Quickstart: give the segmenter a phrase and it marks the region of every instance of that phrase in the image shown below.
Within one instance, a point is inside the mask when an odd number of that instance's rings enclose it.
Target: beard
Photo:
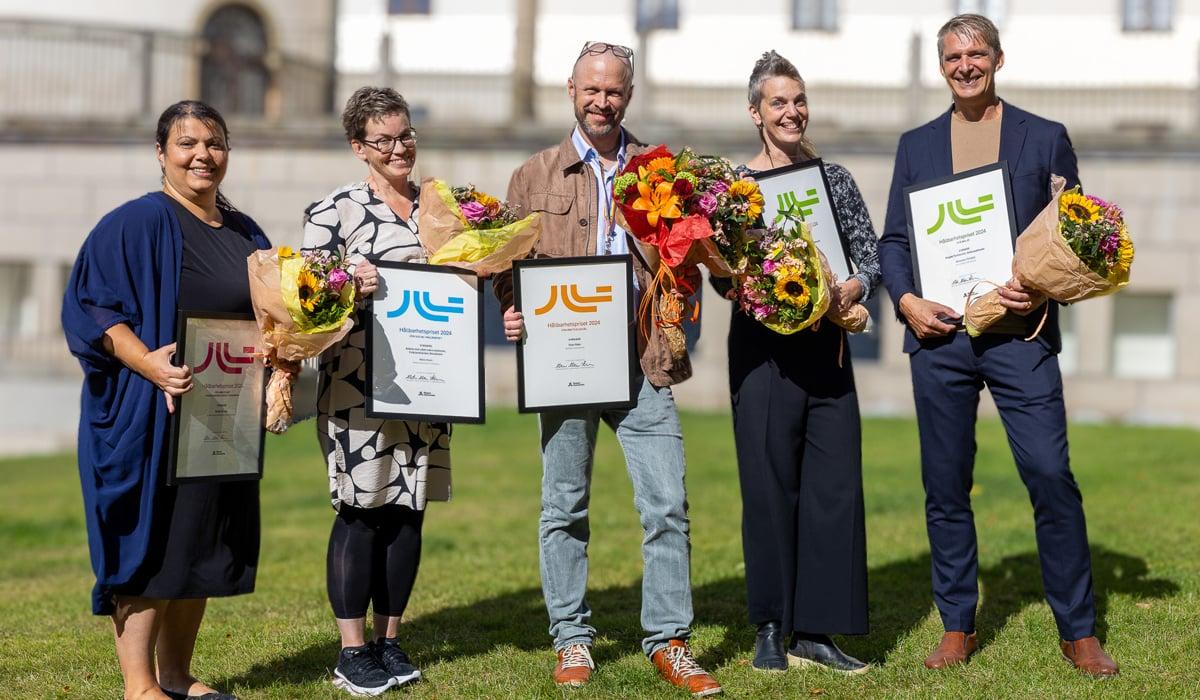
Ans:
[[[589,137],[603,137],[612,133],[614,129],[618,128],[622,120],[623,113],[614,112],[610,115],[606,115],[598,112],[589,112],[585,109],[577,109],[575,111],[575,116],[580,129]],[[610,120],[606,123],[602,125],[595,125],[586,120],[589,114],[601,116],[611,116]]]

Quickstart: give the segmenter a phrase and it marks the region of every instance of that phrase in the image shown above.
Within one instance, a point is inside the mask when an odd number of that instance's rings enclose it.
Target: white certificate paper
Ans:
[[[514,262],[515,307],[522,312],[527,335],[518,347],[518,407],[522,413],[570,407],[617,408],[633,406],[634,327],[632,311],[632,258],[628,255],[594,257],[526,260]]]
[[[264,427],[266,368],[261,358],[261,335],[252,315],[180,311],[176,362],[191,367],[193,374],[193,389],[176,399],[176,413],[171,442],[172,466],[168,483],[210,480],[256,479],[261,477]]]
[[[766,225],[770,226],[780,211],[791,206],[798,206],[803,219],[810,225],[811,234],[819,250],[825,255],[839,282],[848,279],[851,273],[847,250],[833,204],[827,179],[821,159],[814,159],[800,164],[788,166],[758,173],[754,177],[764,197],[763,220]]]
[[[921,297],[941,303],[963,315],[967,294],[980,281],[989,281],[1002,285],[1010,278],[1016,231],[1006,162],[1000,162],[935,182],[905,188],[910,246],[917,289]]]
[[[365,412],[368,417],[436,422],[482,423],[484,419],[484,390],[482,344],[482,282],[474,273],[451,267],[404,263],[378,262],[380,288],[371,296],[367,343],[367,383],[369,390]]]

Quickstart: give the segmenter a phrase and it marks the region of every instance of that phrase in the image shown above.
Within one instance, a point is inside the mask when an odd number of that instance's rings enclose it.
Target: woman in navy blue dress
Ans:
[[[252,592],[259,550],[259,497],[257,481],[165,484],[169,418],[179,397],[192,388],[192,369],[172,365],[178,309],[248,313],[252,310],[245,261],[250,252],[271,245],[254,221],[233,209],[218,191],[228,164],[229,137],[224,120],[214,109],[200,102],[186,101],[170,106],[159,119],[156,140],[164,187],[123,205],[104,217],[83,243],[65,293],[62,320],[68,343],[84,370],[78,455],[92,563],[96,577],[92,612],[112,617],[126,698],[231,698],[192,677],[189,664],[208,598]]]

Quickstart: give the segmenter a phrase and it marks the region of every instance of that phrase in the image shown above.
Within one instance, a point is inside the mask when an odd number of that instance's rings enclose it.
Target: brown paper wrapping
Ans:
[[[433,255],[453,238],[466,230],[465,224],[447,205],[434,187],[432,177],[422,180],[418,200],[418,236],[428,257]],[[526,258],[541,235],[542,223],[539,215],[496,251],[481,260],[472,262],[458,261],[445,264],[472,271],[481,276],[487,276],[510,269],[514,260]]]
[[[825,315],[830,321],[851,333],[859,333],[864,331],[869,319],[869,313],[865,306],[860,303],[856,303],[846,310],[841,312],[835,304],[830,303]],[[827,287],[832,289],[838,282],[828,263],[826,256],[818,249],[823,273]]]
[[[1037,291],[1060,303],[1072,303],[1116,292],[1127,284],[1128,279],[1110,280],[1095,274],[1079,259],[1059,232],[1059,199],[1065,189],[1065,179],[1057,175],[1051,175],[1051,200],[1016,240],[1012,267],[1014,278],[1025,288]],[[967,306],[964,322],[969,333],[977,335],[996,322],[1007,310],[1000,304],[998,291],[991,290]]]
[[[257,250],[247,258],[248,276],[253,309],[263,342],[267,364],[279,368],[272,375],[267,388],[267,407],[266,428],[273,433],[283,433],[291,423],[292,411],[291,395],[295,377],[293,372],[280,366],[316,356],[346,336],[354,325],[353,313],[348,317],[338,330],[320,333],[303,333],[297,329],[282,299],[278,258],[275,250]]]

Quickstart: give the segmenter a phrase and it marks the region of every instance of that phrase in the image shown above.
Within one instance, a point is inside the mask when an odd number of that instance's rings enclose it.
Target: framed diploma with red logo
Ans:
[[[567,408],[630,408],[637,400],[633,381],[637,364],[635,348],[636,317],[633,311],[632,259],[628,254],[571,258],[546,258],[514,261],[514,307],[523,314],[526,335],[517,346],[518,388],[518,408],[522,413]]]
[[[253,315],[179,310],[175,364],[189,366],[193,374],[193,389],[176,398],[169,445],[168,484],[202,481],[227,481],[261,479],[263,469],[264,417],[267,368],[262,360],[261,336]]]

